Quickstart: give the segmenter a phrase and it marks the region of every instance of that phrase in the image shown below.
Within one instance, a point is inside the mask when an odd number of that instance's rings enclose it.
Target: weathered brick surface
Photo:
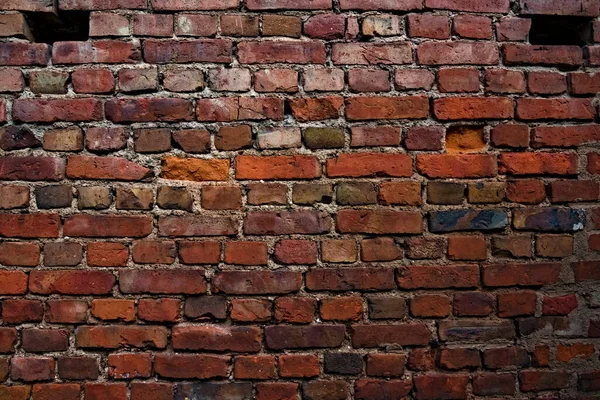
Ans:
[[[600,149],[600,69],[600,0],[0,0],[0,400],[250,400],[330,400],[591,399],[600,397]],[[529,37],[539,18],[570,18],[590,20],[589,43],[538,44]],[[39,21],[89,17],[89,39],[41,43],[52,36]]]

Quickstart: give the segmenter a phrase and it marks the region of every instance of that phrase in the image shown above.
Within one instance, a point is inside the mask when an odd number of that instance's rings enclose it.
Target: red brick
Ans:
[[[316,264],[318,255],[316,242],[305,240],[282,240],[277,243],[274,249],[274,260],[281,264]]]
[[[484,119],[503,119],[512,118],[514,114],[513,101],[507,98],[498,98],[488,97],[484,98],[476,97],[448,97],[434,100],[434,105],[433,109],[436,117],[441,120]]]
[[[48,271],[36,270],[31,272],[29,282],[29,288],[33,293],[44,294],[67,294],[78,295],[107,294],[111,292],[115,282],[115,278],[112,273],[103,271],[52,270]]]
[[[421,174],[431,178],[467,178],[488,177],[495,176],[497,172],[495,156],[489,155],[417,155],[416,164],[418,170]]]
[[[589,99],[565,99],[561,98],[551,99],[530,98],[526,99],[517,99],[516,115],[518,119],[525,120],[545,120],[549,119],[560,120],[593,120],[596,115],[596,110]]]
[[[80,400],[80,393],[81,389],[79,384],[35,384],[33,387],[32,396],[33,400],[50,400],[58,398],[65,400]]]
[[[541,71],[531,71],[527,73],[528,87],[529,91],[534,94],[560,94],[566,92],[567,88],[567,84],[566,77],[560,73]]]
[[[256,383],[256,400],[270,400],[274,399],[285,400],[293,400],[297,398],[298,384],[296,383]]]
[[[181,41],[173,40],[156,40],[150,39],[144,41],[144,57],[145,61],[151,64],[162,64],[181,63],[200,62],[229,63],[232,59],[232,41],[223,39],[202,39]]]
[[[94,121],[103,119],[102,104],[98,99],[88,98],[80,98],[78,99],[16,99],[13,105],[13,118],[18,121],[29,122],[45,122],[68,121],[76,122],[83,121]]]
[[[393,270],[389,268],[344,268],[342,269],[313,269],[306,273],[306,286],[309,290],[322,291],[337,291],[360,290],[368,291],[377,290],[388,290],[396,288],[393,278]]]
[[[339,210],[336,217],[336,223],[338,231],[344,233],[388,234],[394,234],[421,233],[423,229],[422,224],[422,217],[420,213],[408,211],[352,210]]]
[[[6,242],[0,244],[0,264],[8,266],[23,266],[34,267],[39,264],[40,249],[39,245],[32,243]]]
[[[482,278],[484,286],[495,287],[518,286],[540,286],[558,283],[560,280],[559,276],[561,267],[561,264],[545,263],[532,263],[530,264],[492,264],[484,265],[482,271]]]
[[[83,64],[98,63],[109,64],[134,63],[140,61],[140,52],[136,45],[132,42],[109,40],[102,40],[100,41],[76,42],[55,42],[52,48],[52,61],[56,64]]]
[[[540,175],[546,174],[557,175],[572,175],[576,173],[578,162],[577,155],[569,153],[501,153],[499,160],[499,172],[503,174],[512,175],[531,175],[535,174]]]
[[[127,385],[125,384],[94,383],[85,383],[85,400],[100,400],[108,398],[112,400],[127,400]]]
[[[267,244],[264,242],[253,242],[247,241],[243,242],[237,241],[235,242],[229,242],[225,243],[224,254],[224,261],[229,264],[248,265],[266,265],[268,259],[267,250]]]
[[[257,327],[233,326],[177,326],[172,329],[172,344],[174,349],[217,351],[248,352],[256,352],[260,350],[261,346],[261,330]]]
[[[573,311],[577,309],[578,303],[576,295],[572,294],[571,295],[555,296],[554,297],[546,296],[544,297],[542,307],[542,315],[566,315]]]
[[[491,69],[486,70],[485,77],[486,90],[490,92],[506,94],[513,93],[523,93],[526,91],[525,76],[523,72],[519,71],[503,69]]]
[[[152,8],[156,10],[167,11],[203,10],[223,10],[235,8],[239,7],[240,1],[238,0],[234,0],[212,1],[208,2],[201,0],[151,0]]]
[[[165,14],[135,14],[133,20],[133,34],[137,36],[166,37],[171,37],[173,34],[173,22],[174,20],[173,15]]]
[[[260,98],[248,97],[230,98],[204,99],[200,99],[197,103],[197,119],[200,121],[226,121],[249,120],[263,120],[267,119],[280,120],[284,119],[284,100],[276,98]]]
[[[530,138],[529,131],[529,127],[525,125],[515,124],[503,124],[495,126],[492,130],[490,139],[493,145],[497,147],[522,148],[528,147]]]
[[[24,80],[22,72],[16,68],[9,68],[5,69],[0,69],[0,92],[19,92],[23,90],[24,86]]]
[[[19,324],[25,322],[38,322],[42,320],[43,314],[43,307],[41,302],[37,300],[27,300],[7,299],[2,302],[2,319],[5,324]]]
[[[399,268],[397,277],[398,285],[404,289],[413,289],[422,288],[431,289],[454,288],[463,288],[478,287],[480,274],[479,269],[476,265],[462,265],[434,266],[423,266],[415,265],[413,266],[403,267]]]
[[[537,127],[533,130],[532,141],[532,146],[536,148],[547,147],[573,147],[600,142],[600,125],[588,125],[546,126]]]
[[[308,354],[288,354],[284,355],[280,355],[278,359],[279,363],[279,370],[281,377],[290,378],[308,378],[317,376],[320,374],[319,365],[319,360],[316,355]]]
[[[340,297],[336,298],[329,298],[321,300],[320,309],[320,314],[324,321],[356,321],[360,320],[363,314],[363,299],[359,297]]]
[[[60,222],[60,218],[58,214],[16,214],[0,213],[0,237],[29,238],[55,238],[59,236]]]
[[[77,237],[140,237],[147,236],[152,231],[152,218],[148,216],[137,216],[99,215],[95,216],[89,215],[76,215],[66,218],[64,226],[64,234],[68,236]]]
[[[167,344],[167,331],[165,327],[145,326],[102,325],[104,326],[83,326],[78,328],[76,332],[76,339],[77,347],[82,348],[96,348],[115,349],[123,347],[128,347],[143,348],[147,347],[158,348],[165,348]]]
[[[343,10],[393,10],[403,11],[422,8],[422,2],[417,0],[409,0],[399,3],[393,0],[340,0],[340,8]]]
[[[598,4],[595,1],[579,0],[568,1],[558,0],[543,1],[537,0],[521,0],[520,3],[523,14],[537,14],[582,16],[599,16]]]
[[[115,379],[129,379],[149,377],[151,375],[152,365],[152,359],[150,353],[141,353],[137,354],[110,354],[108,357],[108,372],[109,376]]]
[[[332,50],[332,60],[335,65],[361,65],[384,64],[411,64],[413,60],[411,49],[408,43],[399,42],[394,44],[374,43],[338,43],[333,45]]]
[[[96,242],[94,243],[89,243],[87,249],[87,260],[89,265],[97,267],[119,267],[126,266],[129,256],[128,248],[122,244],[118,243],[104,242]]]
[[[328,159],[326,165],[327,175],[330,177],[365,177],[378,176],[407,177],[412,175],[412,159],[407,155],[401,154],[363,153],[354,153],[352,154],[340,154],[337,158]]]
[[[220,260],[220,244],[217,242],[195,242],[187,241],[179,243],[179,253],[180,261],[185,264],[217,264]]]
[[[546,197],[546,190],[543,180],[525,179],[523,180],[519,180],[508,182],[506,195],[508,200],[519,203],[528,204],[538,204],[544,201]]]
[[[421,96],[403,96],[401,97],[355,97],[346,99],[346,117],[352,121],[377,120],[414,119],[420,119],[427,118],[429,114],[429,102],[427,97]]]
[[[316,307],[316,301],[310,298],[290,297],[281,297],[275,300],[275,319],[280,322],[297,323],[309,323],[313,321]]]
[[[448,39],[450,36],[450,19],[446,16],[442,15],[424,14],[410,14],[407,19],[408,27],[408,33],[410,37],[421,37],[435,39]]]
[[[262,179],[307,179],[316,178],[321,175],[321,168],[318,160],[312,156],[294,155],[296,156],[238,156],[236,159],[236,177],[239,179],[253,179],[257,180]]]
[[[447,317],[450,313],[450,300],[447,296],[437,295],[420,295],[413,298],[410,303],[410,311],[412,315],[416,317],[435,318]]]
[[[102,0],[61,0],[60,5],[60,9],[65,10],[107,10],[124,8],[125,9],[145,9],[147,5],[145,0],[108,0],[110,1]]]
[[[208,37],[215,36],[217,32],[218,20],[218,16],[199,14],[179,14],[177,17],[175,27],[175,34],[183,36],[195,36]],[[166,36],[171,36],[170,34]]]
[[[441,92],[478,92],[480,89],[480,74],[478,70],[471,68],[444,68],[439,70],[437,75],[438,87]]]
[[[519,44],[505,44],[503,50],[504,60],[507,65],[534,65],[563,66],[579,66],[582,62],[582,50],[577,46],[550,46]]]
[[[160,354],[155,357],[154,367],[155,371],[159,376],[167,378],[186,379],[207,379],[227,376],[229,364],[229,357],[225,356],[198,355],[168,354]]]
[[[463,38],[478,39],[491,39],[492,35],[492,27],[490,17],[470,15],[459,15],[454,18],[453,23],[453,30],[455,34]]]
[[[158,299],[141,299],[138,304],[138,317],[146,321],[153,322],[174,322],[179,318],[181,301],[177,299],[163,298]]]
[[[173,394],[173,385],[169,383],[145,382],[131,382],[130,400],[172,400]]]
[[[45,315],[46,321],[52,323],[67,323],[69,324],[86,322],[88,306],[85,301],[73,300],[49,300],[47,303],[47,307]],[[60,370],[60,359],[59,361],[59,372]]]
[[[351,329],[352,342],[353,346],[359,348],[363,347],[367,348],[374,347],[378,347],[386,345],[400,345],[405,346],[426,344],[429,340],[431,335],[425,325],[418,323],[406,323],[408,324],[390,325],[381,324],[359,325],[353,325]]]
[[[293,93],[298,91],[298,72],[291,69],[265,69],[257,71],[254,75],[254,81],[255,79],[254,87],[257,92],[280,92]]]
[[[250,322],[261,322],[270,321],[271,317],[271,303],[269,300],[253,299],[235,299],[231,301],[231,311],[230,316],[233,321]]]
[[[216,293],[237,294],[241,295],[262,294],[282,294],[296,292],[300,289],[302,279],[300,273],[294,271],[280,270],[274,271],[223,271],[217,274],[212,280],[213,290]]]
[[[123,293],[142,293],[165,294],[176,294],[180,293],[187,294],[201,294],[206,292],[207,286],[204,270],[186,270],[156,269],[154,270],[124,270],[120,272],[119,286]]]
[[[487,245],[484,237],[478,236],[453,236],[448,238],[448,258],[455,260],[469,260],[473,261],[478,260],[483,260],[487,259]]]
[[[40,357],[14,357],[11,361],[11,379],[16,380],[21,380],[27,382],[52,380],[54,377],[55,362],[52,358]]]
[[[522,391],[527,392],[532,391],[555,390],[565,388],[569,386],[570,377],[570,373],[559,371],[541,371],[530,370],[526,371],[520,371],[519,374],[520,387]]]
[[[343,15],[329,14],[318,14],[309,18],[304,22],[303,29],[305,34],[310,37],[328,40],[339,39],[343,38],[346,28],[346,19]]]
[[[67,167],[67,176],[71,178],[78,179],[107,180],[123,180],[127,181],[142,180],[151,176],[151,172],[148,168],[123,158],[102,156],[104,157],[82,156],[72,156],[68,158]]]
[[[91,37],[112,36],[126,36],[130,35],[130,19],[126,16],[114,13],[96,12],[92,12],[90,15],[90,30],[89,32]]]
[[[324,44],[318,41],[304,41],[300,42],[292,41],[278,41],[269,40],[260,42],[242,42],[238,44],[238,56],[241,64],[271,63],[320,64],[325,64],[325,48]]]
[[[494,65],[499,63],[499,53],[495,44],[483,42],[467,42],[458,41],[450,43],[438,42],[426,42],[417,46],[417,58],[418,64],[427,65],[441,65],[445,64],[450,65],[466,64],[481,65]]]
[[[102,320],[112,320],[133,321],[135,318],[135,303],[133,300],[119,299],[94,299],[91,304],[91,314],[95,317]]]
[[[275,358],[272,356],[268,356],[236,356],[234,360],[234,377],[237,379],[258,379],[262,380],[267,379],[272,379],[276,377],[275,366]]]
[[[13,42],[4,42],[0,43],[0,65],[16,65],[33,65],[46,66],[50,58],[50,48],[47,44],[39,43]]]
[[[515,291],[517,292],[499,293],[498,296],[498,316],[503,317],[511,317],[533,315],[535,314],[537,300],[537,296],[535,292],[527,291]]]

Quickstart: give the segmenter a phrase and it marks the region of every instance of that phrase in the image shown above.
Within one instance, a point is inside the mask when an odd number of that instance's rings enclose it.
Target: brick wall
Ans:
[[[600,88],[600,25],[590,20],[600,15],[599,0],[2,0],[0,10],[0,400],[197,400],[492,399],[595,399],[600,397],[600,206],[600,130],[596,95]],[[594,34],[587,46],[529,44],[531,22],[541,15],[589,17]],[[44,27],[31,21],[58,11],[60,17],[89,14],[89,41],[44,43]]]

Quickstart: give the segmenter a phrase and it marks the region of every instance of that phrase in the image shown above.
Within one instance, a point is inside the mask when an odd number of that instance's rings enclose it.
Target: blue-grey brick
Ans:
[[[515,229],[540,231],[549,232],[570,232],[584,230],[586,219],[585,211],[582,209],[576,209],[552,207],[536,208],[517,209],[513,211],[513,224]]]
[[[252,383],[216,383],[208,382],[206,383],[185,383],[177,384],[175,390],[175,400],[248,400],[252,399]]]
[[[508,217],[506,211],[497,209],[480,210],[470,209],[463,209],[459,210],[455,210],[432,212],[429,217],[429,231],[438,233],[441,232],[464,231],[488,231],[502,229],[508,225]]]

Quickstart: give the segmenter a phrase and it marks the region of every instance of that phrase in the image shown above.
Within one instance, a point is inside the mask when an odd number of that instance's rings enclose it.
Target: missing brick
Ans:
[[[583,47],[592,42],[592,25],[593,19],[584,17],[562,16],[546,16],[538,15],[531,17],[532,23],[529,38],[531,44],[538,45],[574,45]]]
[[[59,14],[47,13],[26,13],[25,15],[35,42],[51,44],[61,41],[86,41],[89,37],[89,26],[90,12],[70,11],[68,12],[60,12]]]

